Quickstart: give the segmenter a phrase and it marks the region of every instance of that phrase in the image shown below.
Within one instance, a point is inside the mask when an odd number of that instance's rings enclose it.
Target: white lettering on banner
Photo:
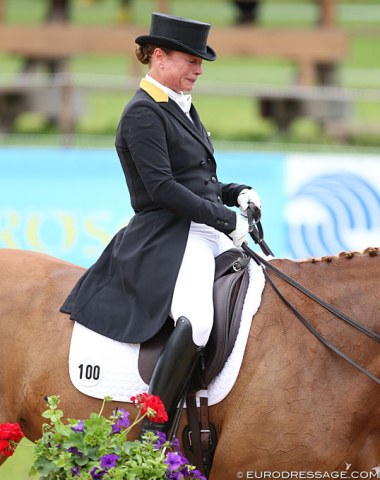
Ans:
[[[241,479],[250,479],[261,480],[265,479],[280,480],[298,479],[307,480],[317,479],[318,480],[326,479],[341,480],[360,480],[364,479],[366,480],[380,478],[380,476],[376,467],[369,471],[350,471],[349,469],[341,471],[273,471],[257,471],[251,470],[245,471],[238,471],[236,474],[236,478]]]
[[[127,224],[128,220],[116,218],[110,211],[94,211],[87,215],[76,214],[59,210],[37,210],[26,212],[9,209],[5,209],[0,212],[0,248],[14,248],[35,250],[59,257],[63,255],[73,254],[78,257],[92,261],[97,258],[112,236],[121,228]]]
[[[334,155],[293,154],[287,159],[286,188],[289,201],[286,207],[286,217],[289,243],[292,256],[296,258],[318,257],[353,250],[361,251],[370,246],[380,246],[380,156],[357,156],[353,157]]]
[[[89,238],[96,239],[98,244],[94,245],[87,245],[89,244],[83,246],[83,252],[86,257],[92,258],[96,258],[99,253],[99,245],[105,246],[108,242],[111,236],[113,236],[121,227],[121,225],[116,227],[115,230],[111,231],[102,227],[98,224],[99,220],[107,221],[104,217],[104,213],[103,211],[103,215],[97,216],[86,217],[83,221],[83,230]]]
[[[0,215],[0,247],[4,248],[20,248],[17,237],[17,233],[20,227],[21,223],[21,216],[18,212],[12,211],[4,211],[2,215]]]
[[[42,251],[53,248],[57,249],[59,251],[70,251],[73,247],[75,243],[75,219],[71,216],[67,214],[59,212],[48,214],[33,213],[28,216],[26,227],[26,235],[29,241],[31,248]],[[54,233],[58,234],[57,236],[58,242],[56,239]]]

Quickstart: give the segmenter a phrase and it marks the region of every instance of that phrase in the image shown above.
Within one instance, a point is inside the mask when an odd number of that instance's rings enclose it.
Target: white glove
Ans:
[[[246,212],[250,203],[251,203],[255,204],[261,211],[261,201],[259,196],[257,192],[253,189],[243,189],[240,193],[237,198],[237,201],[239,205],[240,211],[243,216],[247,217],[247,213]]]
[[[244,220],[243,220],[239,214],[236,214],[236,229],[227,235],[233,240],[234,247],[239,247],[245,242],[249,243],[248,242],[248,223]]]

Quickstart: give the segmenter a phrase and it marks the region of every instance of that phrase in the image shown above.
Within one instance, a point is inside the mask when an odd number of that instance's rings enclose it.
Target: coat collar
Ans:
[[[194,123],[185,115],[177,104],[172,100],[169,97],[165,92],[151,82],[143,78],[140,83],[140,88],[146,92],[155,102],[159,104],[179,121],[183,127],[187,130],[199,141],[206,147],[209,152],[213,155],[214,151],[211,143],[207,136],[207,134],[200,120],[198,113],[193,105],[190,110]]]
[[[151,82],[143,78],[140,83],[140,88],[149,94],[157,103],[161,102],[165,102],[167,103],[169,102],[169,98],[167,94],[157,86]]]

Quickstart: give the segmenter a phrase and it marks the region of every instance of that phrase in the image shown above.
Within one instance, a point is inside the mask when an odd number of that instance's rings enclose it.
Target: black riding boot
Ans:
[[[186,317],[180,317],[177,322],[176,326],[163,348],[153,373],[149,387],[149,394],[155,395],[159,396],[163,403],[167,412],[169,420],[164,423],[152,423],[149,419],[145,418],[142,423],[140,438],[147,431],[159,431],[167,433],[170,429],[177,406],[193,373],[203,349],[194,343],[192,337],[192,327],[189,321]]]

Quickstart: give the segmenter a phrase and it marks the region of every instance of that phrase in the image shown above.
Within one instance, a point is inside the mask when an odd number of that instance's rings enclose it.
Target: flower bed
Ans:
[[[37,476],[41,480],[71,480],[79,478],[86,480],[174,480],[191,479],[207,480],[181,453],[177,439],[173,442],[167,441],[165,434],[158,432],[145,432],[141,440],[128,441],[128,435],[134,426],[147,416],[152,422],[161,423],[167,421],[167,415],[161,400],[155,395],[141,394],[130,398],[139,411],[132,424],[129,419],[129,412],[122,408],[117,407],[108,418],[102,415],[105,404],[111,401],[110,397],[105,397],[100,413],[91,413],[87,419],[67,419],[66,423],[62,420],[64,413],[59,407],[59,396],[46,397],[48,408],[42,416],[50,421],[43,425],[42,437],[35,442],[35,459],[30,471],[30,475]],[[18,424],[6,424],[0,424],[0,455],[11,456],[20,440],[24,436]]]

